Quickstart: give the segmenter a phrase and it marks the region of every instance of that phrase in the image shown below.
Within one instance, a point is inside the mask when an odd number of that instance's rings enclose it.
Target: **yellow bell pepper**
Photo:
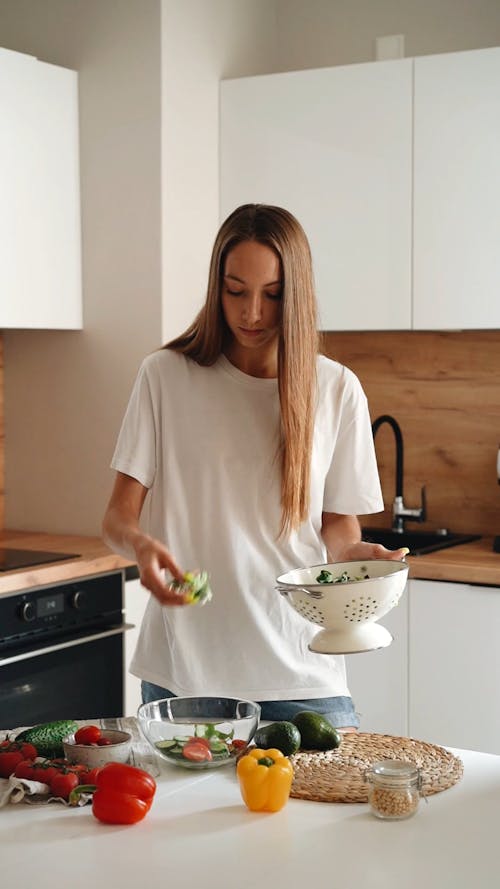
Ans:
[[[257,748],[251,750],[238,761],[237,768],[237,775],[243,800],[251,811],[261,811],[276,812],[284,807],[289,797],[293,778],[293,768],[291,762],[277,749],[272,748],[265,750]]]

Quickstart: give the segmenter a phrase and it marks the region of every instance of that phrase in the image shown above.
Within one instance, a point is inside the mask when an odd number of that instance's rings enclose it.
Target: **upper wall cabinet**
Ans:
[[[296,215],[305,228],[311,244],[322,329],[392,329],[411,327],[411,216],[412,60],[394,62],[320,69],[223,81],[221,90],[221,217],[244,202],[261,202],[284,206]]]
[[[500,153],[500,49],[485,50],[223,81],[221,88],[221,217],[243,202],[278,203],[294,212],[305,227],[312,246],[322,330],[454,329],[500,327],[500,213],[500,177],[497,170]]]
[[[436,329],[451,328],[500,328],[500,47],[485,50],[415,58],[414,207],[414,327]]]
[[[78,92],[76,72],[39,61],[29,56],[0,48],[0,328],[78,329],[82,327],[80,205],[78,138]]]

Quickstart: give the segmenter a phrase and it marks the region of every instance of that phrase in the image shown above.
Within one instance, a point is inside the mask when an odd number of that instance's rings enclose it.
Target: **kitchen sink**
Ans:
[[[432,531],[408,531],[398,532],[388,528],[373,528],[362,528],[363,540],[375,543],[380,543],[389,549],[397,549],[401,547],[408,547],[412,556],[422,555],[461,544],[466,543],[480,539],[480,535],[472,535],[453,533],[443,529]]]

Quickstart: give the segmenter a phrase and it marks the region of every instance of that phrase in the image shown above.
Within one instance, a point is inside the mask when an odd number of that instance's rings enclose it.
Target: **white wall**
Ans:
[[[163,337],[165,341],[185,329],[201,306],[205,297],[210,251],[219,223],[218,200],[218,111],[220,79],[274,71],[275,52],[275,8],[272,0],[162,0],[162,103],[163,221],[162,245],[163,273]]]
[[[102,515],[112,482],[109,461],[129,391],[141,357],[161,344],[161,209],[160,0],[0,0],[0,45],[37,56],[43,60],[79,70],[83,252],[84,332],[5,331],[6,527],[70,533],[99,534]]]
[[[500,44],[500,0],[276,0],[277,28],[276,63],[282,71],[371,61],[375,60],[375,39],[380,35],[405,34],[405,56],[412,56],[480,48]]]

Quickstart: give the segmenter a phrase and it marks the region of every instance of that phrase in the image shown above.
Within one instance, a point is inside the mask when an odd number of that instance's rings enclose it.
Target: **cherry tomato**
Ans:
[[[189,741],[183,746],[182,754],[185,758],[191,761],[198,762],[211,761],[213,758],[211,750],[206,745]]]
[[[37,763],[33,764],[33,776],[32,780],[38,781],[46,784],[50,786],[52,780],[59,772],[58,768],[54,766],[48,760],[46,765]]]
[[[100,737],[96,742],[98,746],[107,746],[111,744],[112,743],[108,738],[104,737]]]
[[[241,739],[233,739],[231,742],[231,747],[236,750],[241,750],[247,747],[247,742]]]
[[[20,751],[23,755],[25,759],[34,759],[38,756],[38,752],[35,746],[29,743],[21,742],[20,745]]]
[[[98,726],[92,725],[84,726],[78,729],[75,734],[75,742],[78,744],[83,744],[85,745],[98,743],[101,736],[101,730]]]
[[[82,775],[88,771],[87,766],[81,763],[70,763],[67,767],[67,771],[75,772],[75,774]]]
[[[18,750],[10,751],[6,749],[0,752],[0,777],[7,778],[14,772],[17,765],[25,759],[22,753]]]
[[[206,738],[202,737],[190,736],[188,742],[185,743],[193,743],[200,744],[204,745],[207,749],[211,750],[210,741]]]
[[[80,784],[78,776],[73,772],[66,772],[68,773],[58,772],[53,778],[50,784],[50,789],[53,795],[64,799],[68,799],[70,792]]]
[[[97,779],[97,775],[98,775],[102,767],[96,767],[86,772],[81,774],[80,779],[82,784],[92,784],[90,785],[96,784]]]
[[[16,777],[25,779],[30,780],[35,780],[34,773],[35,775],[35,768],[33,762],[30,760],[24,760],[19,762],[15,768],[14,773]]]

